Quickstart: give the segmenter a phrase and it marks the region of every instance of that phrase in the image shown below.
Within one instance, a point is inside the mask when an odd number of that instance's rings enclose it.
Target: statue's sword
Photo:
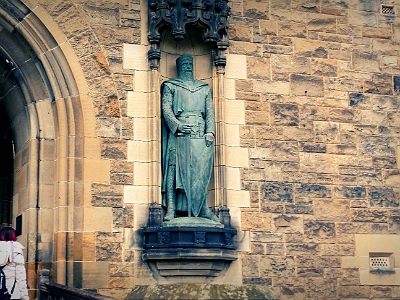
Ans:
[[[179,133],[177,137],[179,152],[178,151],[179,167],[181,176],[188,203],[188,217],[191,217],[192,213],[191,183],[191,162],[190,139],[190,134]]]
[[[188,184],[186,193],[188,201],[188,217],[191,217],[192,208],[191,187],[192,184],[191,179],[191,169],[190,171],[191,165],[191,160],[190,141],[190,134],[187,134],[185,137],[185,149],[186,159],[187,161],[186,166],[187,180]]]

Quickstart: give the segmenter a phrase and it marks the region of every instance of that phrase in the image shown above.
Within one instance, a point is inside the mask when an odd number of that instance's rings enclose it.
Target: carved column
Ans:
[[[226,169],[225,154],[225,141],[226,137],[225,132],[225,120],[224,116],[225,106],[225,77],[224,79],[225,71],[225,66],[218,66],[216,69],[216,74],[214,82],[214,91],[215,109],[216,131],[216,146],[215,167],[214,177],[215,179],[215,205],[220,206],[227,207],[226,188],[226,174],[225,167]]]

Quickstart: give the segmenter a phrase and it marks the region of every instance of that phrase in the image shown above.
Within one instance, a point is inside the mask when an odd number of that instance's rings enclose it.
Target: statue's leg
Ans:
[[[168,167],[167,176],[166,188],[167,206],[167,212],[164,218],[165,222],[166,221],[172,220],[175,216],[175,204],[176,198],[175,181],[176,165],[171,165]]]

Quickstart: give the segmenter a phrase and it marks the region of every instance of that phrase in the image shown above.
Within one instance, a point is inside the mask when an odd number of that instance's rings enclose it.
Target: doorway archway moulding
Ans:
[[[74,222],[74,218],[84,218],[82,210],[76,210],[84,201],[76,198],[77,194],[88,194],[81,190],[90,189],[90,185],[84,181],[85,139],[95,137],[95,121],[86,81],[79,63],[63,32],[48,14],[36,1],[0,0],[0,24],[3,28],[1,35],[8,38],[9,43],[0,42],[0,59],[8,63],[9,80],[15,80],[16,85],[11,86],[3,85],[0,96],[6,108],[8,114],[13,116],[10,121],[13,128],[14,139],[19,139],[16,148],[17,158],[24,156],[25,162],[16,166],[15,173],[27,174],[24,183],[17,183],[13,198],[24,205],[14,208],[13,218],[19,215],[23,216],[23,230],[21,238],[26,246],[28,274],[36,274],[37,263],[56,263],[54,280],[62,284],[73,285],[73,264],[67,262],[73,260],[68,244],[67,231],[82,231],[81,222]],[[42,261],[38,254],[39,247],[43,248],[46,243],[42,244],[40,234],[52,234],[53,240],[49,252],[55,251],[54,258]],[[43,228],[49,228],[44,222],[54,222],[53,232],[43,232]],[[31,282],[30,286],[34,286],[35,278],[27,277]],[[18,105],[11,106],[11,99],[18,101]]]

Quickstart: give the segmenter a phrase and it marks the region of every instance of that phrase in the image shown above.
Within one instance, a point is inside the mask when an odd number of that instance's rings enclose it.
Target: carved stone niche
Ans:
[[[232,261],[237,260],[236,246],[233,241],[237,231],[231,227],[230,213],[223,196],[218,196],[220,200],[215,202],[215,206],[219,206],[216,213],[220,223],[199,217],[191,217],[181,221],[185,218],[180,216],[178,221],[163,222],[163,207],[156,202],[149,205],[149,224],[141,230],[144,240],[143,247],[143,259],[148,262],[154,277],[158,283],[206,283],[217,282],[227,270]],[[160,58],[172,57],[180,52],[192,55],[185,47],[186,36],[190,36],[189,41],[200,39],[207,49],[211,49],[209,64],[213,62],[219,78],[217,83],[213,81],[215,93],[223,91],[223,76],[226,63],[225,51],[229,45],[228,36],[228,18],[230,11],[227,0],[149,0],[148,14],[149,26],[148,40],[150,44],[150,49],[148,53],[150,68],[162,78],[169,78],[159,70],[168,69],[164,60],[160,67]],[[224,190],[222,171],[223,164],[216,160],[215,164],[220,180],[215,190]],[[221,125],[220,116],[216,116],[217,127]],[[221,112],[220,104],[217,100],[213,103]],[[159,83],[157,75],[154,79],[155,88]],[[178,51],[164,47],[179,47]],[[214,99],[221,99],[223,95],[218,94]],[[211,73],[208,78],[212,81],[214,77]],[[217,141],[217,145],[223,145],[222,141]],[[202,36],[198,36],[200,29],[202,29]],[[159,103],[156,97],[152,103]],[[217,132],[216,140],[221,137]],[[207,57],[203,54],[200,59]]]
[[[149,0],[148,14],[149,22],[149,29],[148,40],[151,46],[148,55],[151,69],[158,69],[161,56],[160,45],[162,38],[162,31],[166,28],[171,28],[171,34],[176,41],[182,41],[186,33],[186,26],[193,25],[197,25],[204,29],[203,40],[207,43],[212,44],[217,53],[214,58],[214,64],[217,66],[226,66],[226,59],[223,52],[229,47],[228,34],[228,17],[230,14],[230,8],[228,5],[228,0]]]
[[[222,275],[226,272],[231,262],[237,259],[236,248],[232,238],[237,234],[237,230],[231,227],[230,222],[229,209],[221,207],[218,214],[220,219],[221,225],[216,227],[214,223],[207,224],[207,219],[191,217],[191,224],[187,226],[176,225],[172,224],[167,226],[162,221],[163,214],[161,206],[153,202],[150,206],[148,227],[143,228],[144,242],[143,246],[144,250],[143,258],[148,262],[155,278],[158,282],[173,283],[207,283],[212,282],[215,277]]]

